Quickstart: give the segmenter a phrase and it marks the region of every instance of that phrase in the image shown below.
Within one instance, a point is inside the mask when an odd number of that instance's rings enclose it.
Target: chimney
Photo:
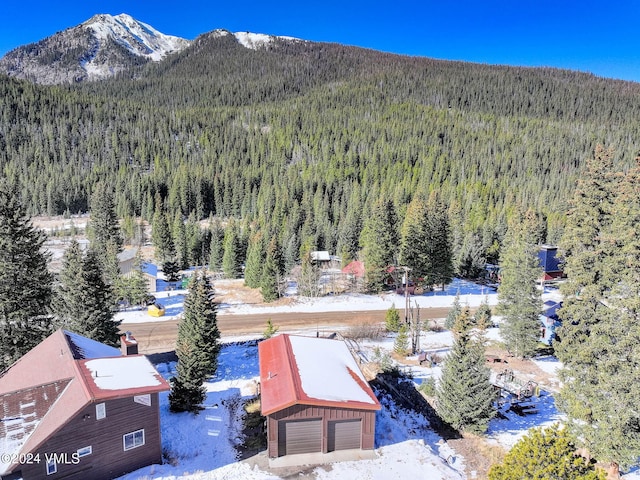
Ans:
[[[138,345],[136,339],[132,335],[130,331],[126,331],[125,334],[120,336],[121,344],[121,351],[124,356],[133,355],[138,355]]]

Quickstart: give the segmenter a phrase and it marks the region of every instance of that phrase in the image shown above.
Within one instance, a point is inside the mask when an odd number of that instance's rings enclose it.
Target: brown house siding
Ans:
[[[281,421],[307,419],[322,419],[322,453],[328,453],[328,421],[339,420],[360,419],[362,424],[362,432],[361,449],[370,450],[374,448],[375,434],[375,411],[370,410],[344,409],[332,407],[327,407],[300,405],[295,405],[273,413],[267,417],[267,425],[268,453],[269,457],[274,458],[279,456],[278,445],[278,423]]]
[[[24,480],[39,479],[55,480],[88,479],[96,480],[113,478],[154,463],[161,463],[162,459],[159,420],[158,394],[151,395],[151,407],[134,402],[133,397],[105,401],[106,417],[100,420],[96,419],[96,405],[99,401],[88,406],[72,419],[33,454],[40,454],[40,464],[24,465],[22,471]],[[79,448],[92,446],[92,453],[79,459],[76,465],[59,463],[55,474],[47,475],[45,454],[66,454],[69,464],[74,460],[72,456]],[[124,452],[123,435],[136,431],[144,429],[145,444]]]

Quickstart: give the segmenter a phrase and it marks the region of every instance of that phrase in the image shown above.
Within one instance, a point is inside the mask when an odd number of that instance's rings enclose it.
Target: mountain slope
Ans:
[[[163,59],[169,54],[182,50],[190,44],[189,40],[163,34],[147,24],[140,22],[125,14],[114,16],[100,13],[80,25],[57,33],[38,42],[17,48],[7,53],[0,61],[0,71],[9,75],[43,84],[58,84],[100,79],[114,75],[133,66]]]
[[[0,73],[41,84],[61,84],[104,79],[152,61],[160,61],[170,54],[182,51],[193,42],[183,38],[163,34],[149,25],[139,21],[126,14],[113,16],[108,14],[98,14],[80,25],[62,31],[35,43],[16,48],[0,59]],[[268,47],[278,39],[290,41],[300,41],[291,37],[276,37],[270,35],[246,32],[231,33],[224,30],[215,30],[209,34],[216,36],[228,36],[247,49],[255,50]]]

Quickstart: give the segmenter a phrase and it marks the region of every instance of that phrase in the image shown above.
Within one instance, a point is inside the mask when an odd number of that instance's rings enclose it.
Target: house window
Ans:
[[[56,473],[57,471],[57,466],[55,458],[52,458],[47,460],[46,467],[46,471],[47,475],[51,475]]]
[[[88,447],[84,447],[77,450],[78,457],[82,457],[93,454],[92,453],[92,446],[86,446]]]
[[[96,404],[96,418],[97,420],[104,419],[106,416],[106,410],[105,403],[98,403],[100,404]]]
[[[125,451],[142,446],[145,444],[144,428],[143,429],[123,435],[123,446]]]

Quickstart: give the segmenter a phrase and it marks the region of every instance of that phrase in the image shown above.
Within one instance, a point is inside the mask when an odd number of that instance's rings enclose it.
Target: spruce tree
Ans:
[[[406,356],[410,352],[410,348],[409,327],[406,323],[402,323],[399,328],[396,337],[394,341],[393,349],[395,353],[401,356]]]
[[[472,335],[472,324],[468,307],[465,307],[457,318],[453,327],[454,342],[451,350],[444,361],[442,373],[436,389],[437,405],[437,412],[443,420],[458,430],[480,434],[485,432],[491,419],[495,416],[495,410],[492,405],[496,394],[490,380],[490,372],[485,363],[484,350],[483,344]]]
[[[426,243],[427,239],[426,234],[426,219],[428,215],[426,203],[423,197],[417,195],[408,206],[401,231],[401,241],[399,254],[401,263],[411,268],[414,276],[418,278],[423,278],[432,270],[431,259],[428,254],[429,247]]]
[[[211,239],[209,253],[209,270],[213,272],[220,272],[222,269],[222,265],[224,249],[223,245],[224,231],[220,226],[219,221],[211,222]]]
[[[232,279],[239,278],[241,271],[241,248],[238,228],[235,222],[231,221],[225,230],[223,246],[224,250],[222,262],[222,267],[225,278]]]
[[[447,314],[445,321],[445,329],[451,330],[453,327],[457,318],[459,317],[462,311],[462,306],[460,302],[460,293],[458,290],[454,299],[451,308]]]
[[[280,295],[281,270],[282,260],[282,256],[276,238],[273,238],[267,248],[266,257],[261,274],[260,285],[264,301],[269,302],[276,300]]]
[[[176,211],[173,221],[172,228],[172,241],[174,246],[175,256],[175,261],[179,267],[179,269],[185,269],[189,267],[188,251],[187,242],[186,230],[182,214],[180,211]]]
[[[52,277],[47,268],[49,255],[44,252],[45,235],[33,227],[20,202],[18,193],[4,181],[0,181],[0,372],[34,347],[53,331],[52,317],[48,314],[52,295]]]
[[[485,298],[481,303],[474,313],[473,320],[477,328],[482,330],[486,330],[492,326],[492,311],[487,298]]]
[[[426,221],[426,232],[431,259],[431,271],[426,273],[425,277],[428,285],[435,284],[442,286],[442,288],[452,280],[454,273],[452,242],[448,215],[446,207],[442,202],[438,195],[433,191],[427,203],[428,213]]]
[[[155,248],[155,260],[161,264],[167,261],[175,261],[176,254],[173,239],[166,215],[161,206],[162,202],[157,199],[156,210],[153,217],[152,226],[152,241]]]
[[[509,227],[500,261],[501,282],[498,289],[498,301],[497,312],[503,316],[503,321],[500,327],[502,337],[505,343],[507,350],[517,357],[524,358],[532,356],[535,352],[540,339],[540,323],[539,318],[542,306],[541,294],[538,284],[542,276],[542,270],[539,265],[536,248],[529,240],[527,224],[513,222]]]
[[[260,287],[262,276],[263,267],[265,263],[265,254],[263,242],[264,237],[261,231],[257,231],[251,236],[248,247],[247,256],[244,274],[244,281],[245,285],[251,288],[256,288]]]
[[[83,256],[76,241],[72,243],[65,253],[60,279],[60,283],[56,290],[53,305],[57,326],[109,345],[119,346],[119,329],[120,321],[114,321],[114,303],[112,287],[104,281],[101,263],[97,253],[91,249]]]
[[[390,200],[379,200],[374,206],[370,215],[366,218],[360,238],[360,242],[366,274],[366,290],[373,292],[381,291],[388,268],[396,263],[396,257],[399,239],[398,230],[398,219],[393,204]]]
[[[263,333],[263,337],[264,339],[268,339],[275,335],[279,329],[279,327],[273,325],[272,320],[268,318],[267,322],[266,327]]]
[[[118,282],[120,274],[118,256],[122,252],[123,241],[118,218],[116,213],[113,192],[104,182],[100,182],[95,185],[91,197],[91,217],[88,228],[88,234],[91,244],[91,248],[102,264],[102,271],[107,283],[114,285]]]
[[[576,189],[560,246],[564,251],[567,281],[562,287],[564,302],[559,314],[563,322],[558,334],[560,341],[554,344],[556,354],[563,364],[560,374],[563,385],[557,404],[567,413],[569,426],[584,447],[601,462],[608,462],[612,473],[635,464],[640,453],[640,415],[637,411],[637,399],[640,394],[640,363],[635,353],[640,337],[640,242],[640,227],[640,168],[632,169],[623,178],[613,170],[612,151],[598,147]]]
[[[171,411],[176,412],[188,411],[195,413],[202,409],[202,403],[206,396],[206,390],[203,384],[207,377],[215,373],[217,366],[220,333],[217,326],[216,306],[213,300],[213,290],[204,272],[196,272],[189,285],[189,292],[185,300],[184,312],[178,328],[178,336],[176,344],[176,354],[179,360],[176,367],[177,375],[171,379],[172,388],[169,398]]]
[[[400,328],[400,315],[394,304],[387,310],[385,316],[385,329],[389,332],[398,332]]]
[[[603,470],[595,468],[594,463],[586,462],[584,458],[576,454],[576,445],[567,428],[557,424],[546,428],[535,428],[529,431],[526,436],[519,440],[507,454],[501,463],[492,465],[488,473],[488,480],[519,480],[523,479],[538,480],[556,479],[571,480],[605,480],[606,476]]]

